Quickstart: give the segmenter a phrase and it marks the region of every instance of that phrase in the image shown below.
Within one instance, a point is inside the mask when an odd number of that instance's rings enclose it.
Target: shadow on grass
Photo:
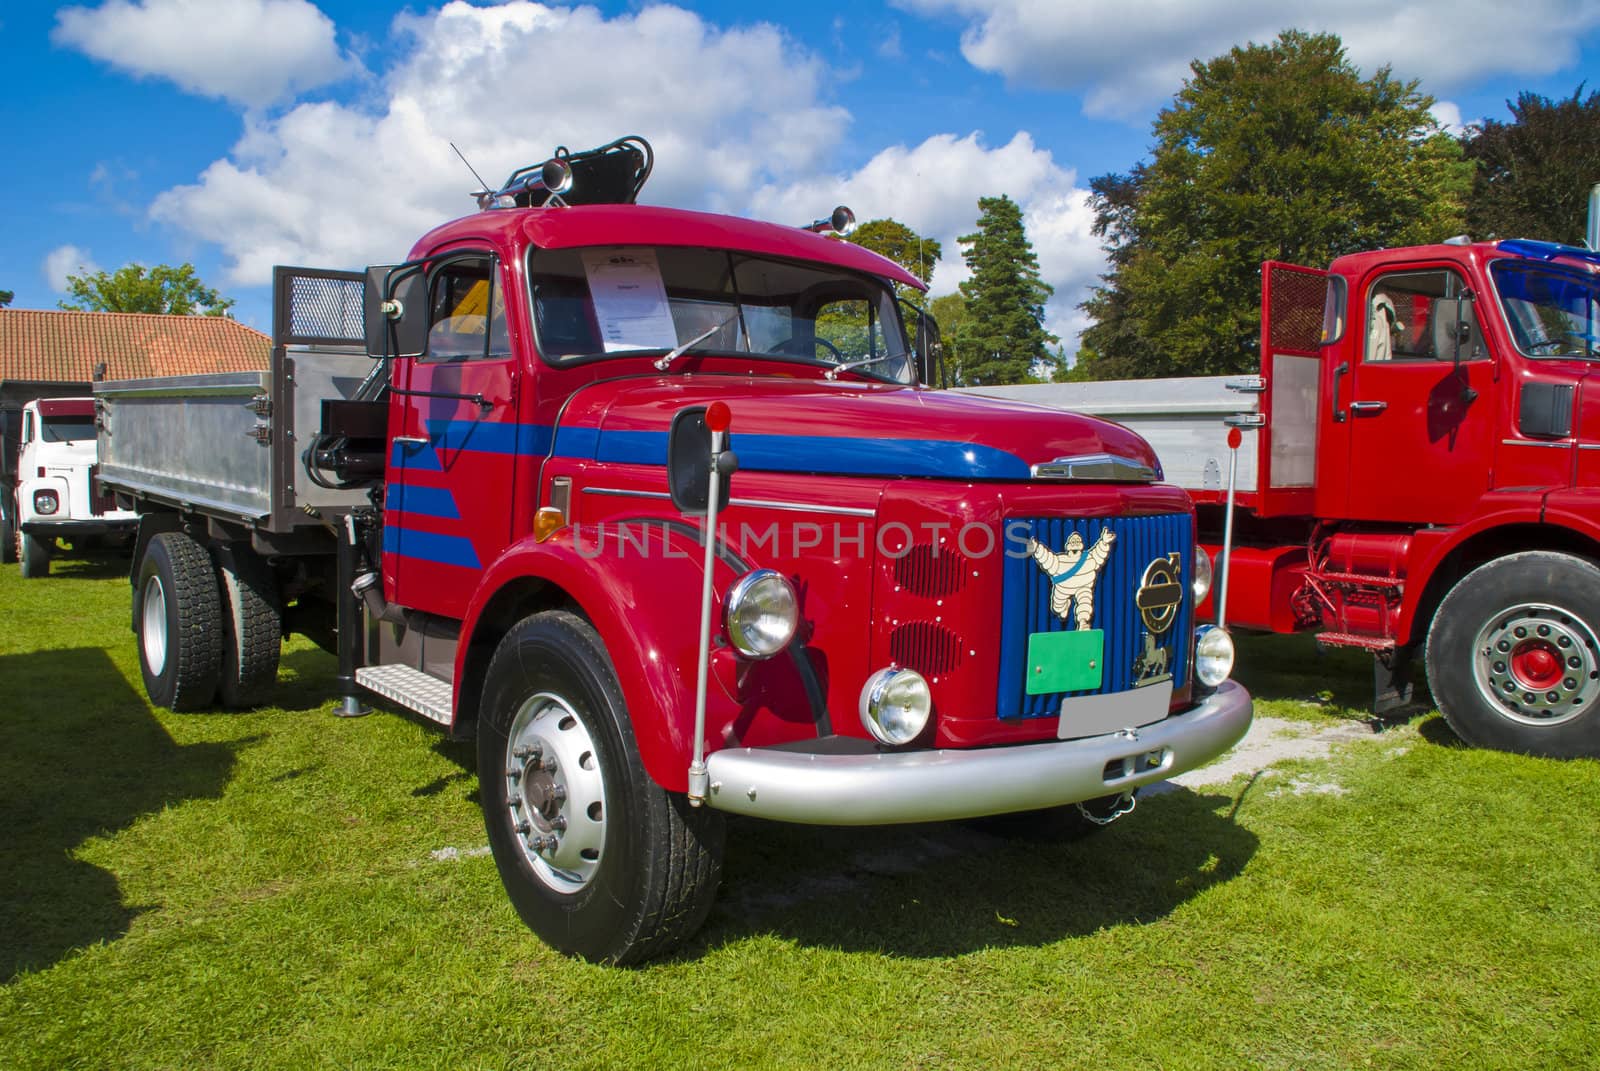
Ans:
[[[877,828],[798,827],[747,819],[730,820],[724,884],[709,924],[685,955],[759,935],[770,935],[812,946],[912,957],[951,956],[993,947],[1038,946],[1116,926],[1155,923],[1204,890],[1239,874],[1257,850],[1258,838],[1233,820],[1237,800],[1179,789],[1142,803],[1134,814],[1083,839],[1067,841],[1030,836],[997,837],[970,823]]]
[[[280,670],[278,680],[266,698],[268,704],[292,713],[317,710],[338,697],[337,690],[338,661],[334,655],[315,647],[309,647],[293,650],[285,650],[280,657]]]
[[[0,869],[0,982],[20,972],[48,967],[76,948],[122,936],[140,909],[124,904],[116,875],[74,857],[74,851],[85,839],[122,830],[143,815],[186,799],[218,797],[232,772],[235,745],[208,743],[181,746],[175,743],[101,649],[79,648],[0,656],[0,693],[6,697],[0,718],[0,814],[6,824],[6,865]]]
[[[129,575],[130,560],[127,555],[113,552],[98,552],[91,557],[68,557],[51,560],[50,575],[65,578],[92,580],[117,579],[127,579]]]

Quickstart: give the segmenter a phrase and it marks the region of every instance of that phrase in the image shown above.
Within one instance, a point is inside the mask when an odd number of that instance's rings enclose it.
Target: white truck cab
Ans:
[[[93,479],[98,459],[93,398],[35,399],[23,405],[13,515],[16,519],[15,550],[24,577],[46,576],[58,536],[75,543],[107,537],[116,540],[131,538],[137,526],[136,512],[116,509],[110,495],[98,495]]]

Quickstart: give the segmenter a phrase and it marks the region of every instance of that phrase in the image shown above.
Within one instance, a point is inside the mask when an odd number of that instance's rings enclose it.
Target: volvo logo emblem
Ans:
[[[1175,552],[1155,559],[1145,569],[1135,600],[1145,626],[1154,635],[1165,634],[1176,620],[1183,595],[1181,576],[1181,555]]]

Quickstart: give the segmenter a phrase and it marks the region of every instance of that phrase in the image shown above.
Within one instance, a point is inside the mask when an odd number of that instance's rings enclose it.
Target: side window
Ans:
[[[434,273],[430,286],[430,325],[426,360],[435,361],[507,357],[510,353],[503,289],[499,284],[494,259],[487,257],[468,257],[449,261]]]
[[[1463,298],[1466,288],[1462,277],[1450,269],[1393,273],[1380,278],[1370,289],[1367,305],[1366,361],[1455,361],[1458,345],[1462,361],[1488,355],[1476,319],[1473,300]]]
[[[24,444],[30,443],[33,439],[34,435],[33,424],[33,415],[32,411],[24,411],[21,441]]]

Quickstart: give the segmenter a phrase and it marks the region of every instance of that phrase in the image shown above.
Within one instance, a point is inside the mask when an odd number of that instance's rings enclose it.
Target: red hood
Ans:
[[[1009,400],[901,386],[726,375],[681,375],[605,381],[580,390],[566,407],[556,434],[555,454],[618,462],[665,463],[667,433],[674,415],[683,408],[722,400],[732,410],[731,443],[743,470],[890,477],[923,477],[974,480],[1028,480],[1033,465],[1064,457],[1109,454],[1159,469],[1153,450],[1139,435],[1110,422],[1053,408]]]

